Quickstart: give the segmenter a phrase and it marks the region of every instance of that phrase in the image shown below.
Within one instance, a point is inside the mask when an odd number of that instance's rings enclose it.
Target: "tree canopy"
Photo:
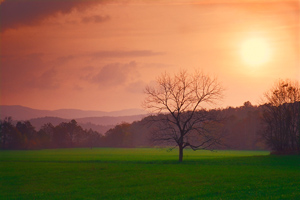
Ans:
[[[217,117],[213,112],[208,112],[205,110],[205,106],[216,103],[217,101],[222,99],[223,89],[217,79],[209,76],[196,70],[192,75],[183,70],[173,76],[169,74],[165,73],[157,78],[156,85],[152,86],[147,86],[145,89],[146,98],[144,102],[144,107],[149,110],[159,115],[160,116],[153,121],[157,128],[153,134],[154,141],[167,143],[171,145],[175,145],[179,147],[179,161],[181,162],[183,158],[183,149],[189,147],[194,150],[205,149],[220,142],[220,137],[211,130],[217,126],[214,125],[218,122]]]
[[[296,152],[300,152],[300,87],[298,82],[293,82],[290,80],[279,80],[269,91],[265,93],[265,105],[263,113],[263,123],[262,135],[268,145],[277,153],[283,154]]]

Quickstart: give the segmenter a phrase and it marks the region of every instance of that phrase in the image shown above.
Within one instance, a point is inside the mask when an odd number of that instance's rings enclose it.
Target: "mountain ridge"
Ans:
[[[47,117],[55,117],[67,119],[72,119],[92,117],[118,117],[127,116],[140,115],[144,115],[147,113],[145,110],[139,109],[133,108],[135,109],[127,109],[115,111],[108,112],[104,111],[84,110],[76,109],[67,109],[49,110],[45,110],[35,109],[23,106],[17,105],[0,105],[0,119],[4,119],[6,117],[11,117],[15,120],[29,120],[34,118]]]

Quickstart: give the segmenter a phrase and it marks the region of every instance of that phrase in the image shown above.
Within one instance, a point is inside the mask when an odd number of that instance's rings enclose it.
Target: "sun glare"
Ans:
[[[262,38],[250,38],[252,39],[248,39],[243,42],[241,48],[241,56],[243,60],[247,65],[252,66],[259,66],[269,61],[270,59],[270,55],[271,51],[269,46],[266,40]]]

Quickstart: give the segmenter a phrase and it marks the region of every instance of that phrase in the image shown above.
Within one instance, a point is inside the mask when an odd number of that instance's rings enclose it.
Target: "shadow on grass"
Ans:
[[[101,160],[102,159],[88,160],[18,160],[0,161],[0,162],[7,162],[28,163],[87,163],[92,163],[99,164],[103,163],[108,164],[134,164],[157,165],[217,165],[228,166],[232,165],[239,166],[248,165],[246,166],[267,165],[278,165],[282,166],[287,165],[293,165],[300,166],[300,155],[287,155],[283,156],[273,155],[261,155],[257,156],[248,156],[226,157],[200,158],[188,158],[182,162],[175,159],[170,159],[166,160],[162,159],[144,160],[139,160],[129,159],[117,160],[113,159],[109,160],[105,159]]]

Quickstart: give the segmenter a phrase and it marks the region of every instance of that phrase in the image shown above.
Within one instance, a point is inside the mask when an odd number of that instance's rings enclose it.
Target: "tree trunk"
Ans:
[[[183,158],[183,147],[181,146],[179,146],[179,162],[182,162]]]

